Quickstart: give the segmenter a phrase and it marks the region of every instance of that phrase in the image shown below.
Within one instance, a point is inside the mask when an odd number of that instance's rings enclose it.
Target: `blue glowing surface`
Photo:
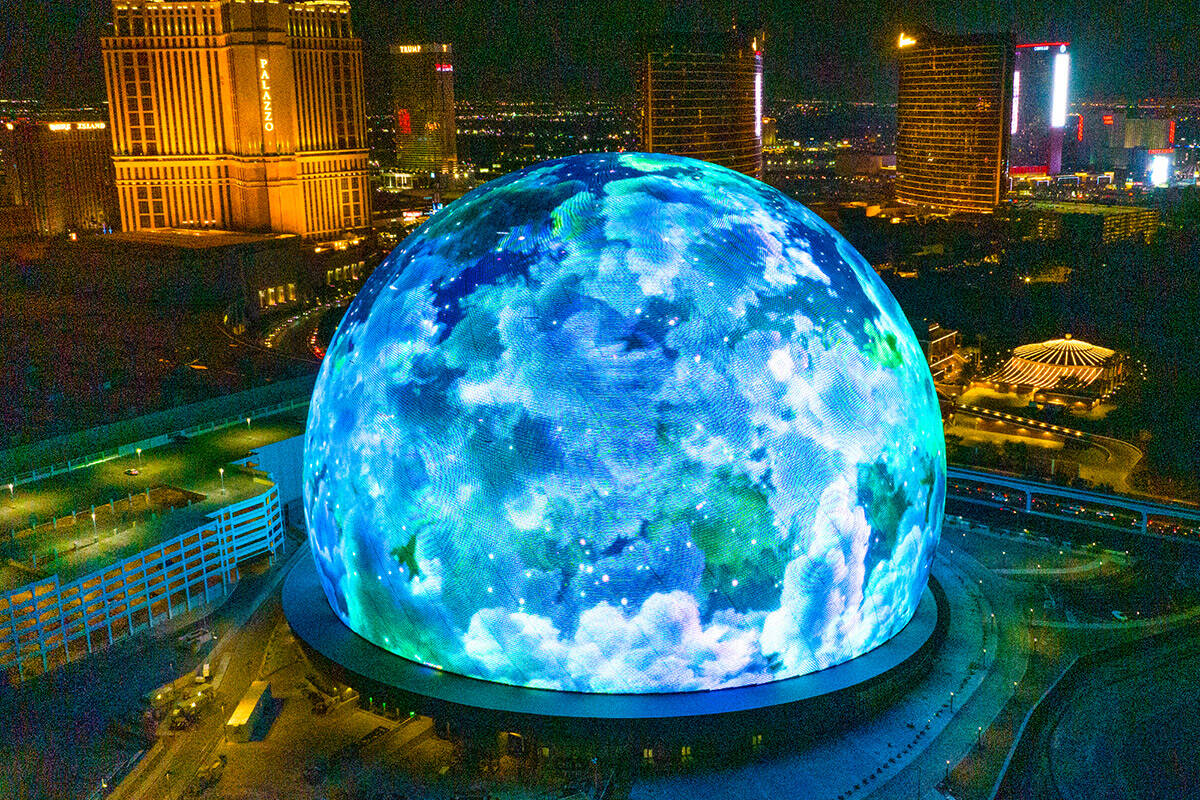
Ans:
[[[763,184],[715,165],[665,155],[595,154],[550,161],[488,183],[443,210],[395,249],[356,298],[328,349],[314,392],[306,436],[304,491],[310,539],[324,590],[336,614],[355,632],[397,655],[464,675],[522,686],[614,693],[691,691],[753,684],[809,673],[860,655],[899,632],[916,610],[938,541],[945,490],[944,440],[933,384],[918,343],[893,298],[858,253],[812,212]]]

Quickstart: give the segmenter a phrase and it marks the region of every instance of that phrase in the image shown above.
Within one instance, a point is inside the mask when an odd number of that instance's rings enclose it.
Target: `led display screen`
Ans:
[[[1153,155],[1150,160],[1150,168],[1149,172],[1150,182],[1153,186],[1165,186],[1169,183],[1171,158],[1169,156],[1163,155]]]
[[[878,647],[907,623],[923,593],[940,530],[945,488],[944,439],[935,391],[921,348],[895,301],[862,256],[812,212],[760,182],[715,165],[667,155],[614,153],[576,156],[540,164],[488,183],[440,211],[395,249],[356,296],[331,343],[314,390],[305,441],[304,493],[310,540],[326,596],[337,614],[357,634],[399,656],[463,675],[520,686],[602,693],[678,692],[757,684],[820,670]]]
[[[1061,128],[1065,126],[1068,101],[1068,89],[1070,66],[1070,55],[1066,52],[1059,52],[1054,56],[1052,99],[1050,122],[1052,128]]]

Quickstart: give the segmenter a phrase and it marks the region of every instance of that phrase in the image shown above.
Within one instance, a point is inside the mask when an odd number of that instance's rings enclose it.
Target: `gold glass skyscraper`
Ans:
[[[114,35],[102,39],[117,187],[124,230],[207,227],[240,231],[292,233],[324,239],[370,225],[370,210],[361,44],[352,31],[348,0],[300,0],[296,2],[229,0],[119,0],[114,3]]]
[[[452,48],[450,44],[404,44],[391,46],[393,69],[393,105],[397,168],[426,180],[437,176],[454,174],[457,163],[456,132]]]
[[[11,203],[31,209],[36,231],[43,235],[56,235],[77,231],[102,231],[113,227],[118,219],[118,214],[110,144],[106,123],[99,121],[61,121],[49,122],[18,120],[0,123],[0,184],[8,189],[0,192],[0,207]]]
[[[642,149],[648,152],[660,152],[691,157],[722,165],[759,179],[762,175],[763,70],[762,36],[746,37],[733,33],[686,37],[664,37],[645,46],[638,70],[638,98]]]
[[[1007,129],[1011,105],[1013,43],[1007,35],[976,35],[954,36],[924,31],[899,36],[899,78],[896,195],[900,201],[945,211],[990,212],[999,204],[1005,188]]]

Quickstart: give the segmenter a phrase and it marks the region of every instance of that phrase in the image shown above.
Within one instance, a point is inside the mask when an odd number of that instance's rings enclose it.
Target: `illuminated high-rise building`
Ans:
[[[1171,117],[1155,116],[1162,111],[1114,106],[1093,106],[1083,110],[1077,117],[1078,145],[1075,167],[1098,172],[1112,172],[1116,185],[1124,185],[1126,181],[1141,182],[1159,186],[1169,184],[1175,171],[1177,121]],[[1070,143],[1072,136],[1069,121],[1066,142]]]
[[[900,201],[944,211],[992,212],[1002,198],[1006,183],[1006,153],[1011,96],[1013,47],[1008,35],[947,35],[924,31],[899,35],[899,77],[896,196]]]
[[[1016,45],[1013,64],[1011,112],[1008,129],[1011,139],[1009,149],[1009,174],[1038,173],[1056,176],[1062,169],[1063,146],[1067,123],[1070,56],[1067,42],[1042,42]],[[1074,135],[1082,128],[1077,126],[1070,133]]]
[[[637,93],[643,150],[691,157],[715,163],[757,178],[762,178],[763,62],[763,35],[750,37],[733,33],[664,37],[647,44],[640,58]]]
[[[62,121],[50,122],[19,120],[0,123],[0,183],[4,196],[0,196],[0,206],[10,204],[27,207],[33,216],[35,230],[42,235],[55,235],[79,231],[104,231],[115,227],[119,219],[109,136],[106,123],[99,121]]]
[[[398,170],[424,179],[453,174],[457,163],[456,132],[452,49],[450,44],[403,44],[391,46],[394,126]]]
[[[361,45],[352,30],[348,0],[298,0],[294,2],[245,2],[241,0],[124,0],[114,5],[113,35],[102,38],[116,180],[124,229],[215,228],[239,231],[292,233],[323,240],[370,225],[370,211]]]

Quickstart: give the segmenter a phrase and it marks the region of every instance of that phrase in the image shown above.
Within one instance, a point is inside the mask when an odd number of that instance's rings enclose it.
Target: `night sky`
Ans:
[[[450,41],[456,49],[456,91],[461,98],[619,99],[632,91],[632,56],[639,33],[713,25],[736,17],[744,27],[759,21],[768,32],[766,62],[768,94],[774,97],[885,100],[895,99],[895,74],[892,42],[901,25],[923,23],[948,31],[995,30],[1013,19],[1020,40],[1063,39],[1073,41],[1073,97],[1200,96],[1200,61],[1193,52],[1200,35],[1200,5],[1191,2],[1170,4],[1145,0],[1117,3],[1106,0],[979,0],[884,2],[865,0],[701,0],[658,2],[639,0],[457,0],[413,2],[355,0],[352,11],[367,54],[368,91],[378,97],[384,71],[376,68],[391,41]],[[51,105],[82,105],[104,99],[98,40],[111,16],[111,0],[0,0],[4,42],[0,60],[0,97],[41,97]]]

